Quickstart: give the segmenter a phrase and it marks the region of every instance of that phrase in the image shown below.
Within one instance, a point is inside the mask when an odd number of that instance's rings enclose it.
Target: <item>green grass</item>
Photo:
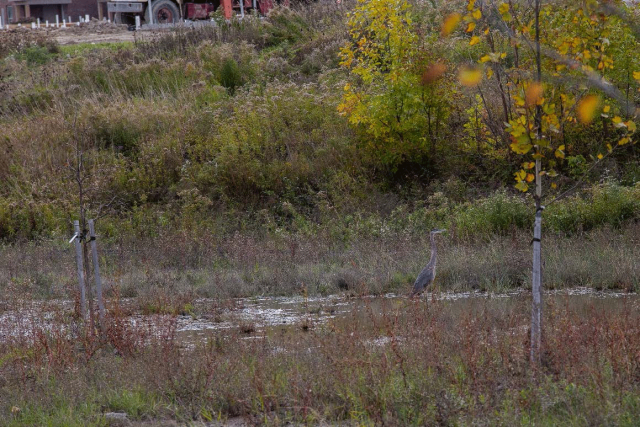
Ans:
[[[72,57],[78,57],[94,51],[117,51],[123,49],[129,50],[134,48],[135,44],[132,42],[125,41],[121,42],[109,42],[87,43],[81,43],[58,46],[60,55],[68,55]]]

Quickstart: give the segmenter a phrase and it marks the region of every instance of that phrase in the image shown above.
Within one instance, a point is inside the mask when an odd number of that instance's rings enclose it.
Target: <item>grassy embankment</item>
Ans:
[[[439,193],[439,208],[417,208],[409,212],[404,206],[396,207],[387,218],[374,214],[337,219],[328,225],[305,224],[304,231],[275,230],[271,233],[234,233],[218,236],[196,228],[191,233],[166,230],[154,237],[123,238],[100,242],[101,266],[109,296],[117,289],[121,296],[150,298],[154,295],[181,294],[181,298],[212,297],[221,298],[260,295],[298,294],[303,287],[311,294],[328,294],[345,291],[355,294],[378,294],[388,292],[406,292],[429,256],[428,231],[434,226],[446,227],[450,231],[439,238],[439,269],[437,282],[442,290],[466,291],[474,289],[500,291],[528,286],[531,261],[529,223],[531,209],[524,201],[500,193],[473,203],[455,204]],[[589,200],[569,199],[549,207],[546,212],[544,252],[545,266],[545,286],[552,289],[579,286],[637,291],[639,286],[640,232],[636,221],[640,207],[640,189],[611,185],[595,187]],[[3,246],[0,292],[10,294],[17,290],[35,299],[68,298],[74,295],[75,265],[72,247],[61,237],[55,240]],[[568,235],[560,230],[574,230]]]

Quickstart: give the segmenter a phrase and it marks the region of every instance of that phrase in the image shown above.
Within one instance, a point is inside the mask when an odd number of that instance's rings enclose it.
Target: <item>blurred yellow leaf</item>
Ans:
[[[519,181],[525,180],[527,174],[524,170],[520,170],[520,171],[514,173],[515,177],[516,180]]]
[[[515,188],[523,192],[525,192],[527,191],[529,187],[528,186],[524,181],[519,181],[515,186]]]
[[[634,71],[633,74],[633,76],[635,80],[639,80],[640,82],[640,71]]]
[[[618,140],[618,145],[624,145],[626,144],[631,140],[627,137],[622,138],[619,142]]]
[[[484,55],[484,56],[480,58],[480,62],[483,63],[487,62],[491,60],[491,57],[488,55]]]
[[[598,159],[602,159],[603,157],[603,155],[602,154],[598,154],[597,157]]]
[[[610,111],[610,107],[609,105],[605,105],[603,109],[604,114],[605,113],[608,113]]]
[[[595,116],[597,108],[601,99],[595,95],[587,95],[581,99],[578,103],[577,108],[577,117],[580,122],[584,124],[588,124],[592,122]]]
[[[535,175],[530,173],[528,173],[525,178],[526,182],[531,182],[535,179]]]
[[[460,69],[459,74],[459,80],[462,85],[469,87],[474,87],[478,85],[481,81],[483,77],[482,69],[475,67],[465,67]]]
[[[446,17],[443,23],[441,32],[442,36],[447,36],[453,32],[461,20],[462,18],[460,14],[456,13],[452,13]]]
[[[482,16],[481,10],[479,9],[477,9],[472,12],[472,17],[477,20],[481,18]]]
[[[537,105],[542,99],[544,93],[544,89],[541,84],[536,82],[529,85],[525,92],[525,106],[530,107]]]
[[[472,36],[470,40],[469,45],[472,46],[479,43],[480,42],[480,38],[477,36]]]
[[[429,65],[422,74],[421,81],[423,85],[430,84],[436,81],[445,72],[447,68],[445,64],[441,62],[436,62],[436,63]]]
[[[626,124],[629,131],[631,132],[635,132],[637,129],[636,123],[633,121],[629,121],[624,124]]]
[[[469,22],[465,31],[468,32],[472,32],[474,30],[476,26],[475,22]]]
[[[551,187],[552,189],[556,189],[557,187],[556,183],[551,183]]]
[[[504,14],[508,12],[510,7],[509,8],[509,4],[505,3],[502,3],[498,8],[498,10],[500,14]]]

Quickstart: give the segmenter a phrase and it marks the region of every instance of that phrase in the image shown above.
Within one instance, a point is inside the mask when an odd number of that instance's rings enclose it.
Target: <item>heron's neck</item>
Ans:
[[[431,242],[431,257],[429,263],[430,266],[434,266],[436,265],[437,253],[437,248],[435,240],[435,234],[431,234],[430,238]]]

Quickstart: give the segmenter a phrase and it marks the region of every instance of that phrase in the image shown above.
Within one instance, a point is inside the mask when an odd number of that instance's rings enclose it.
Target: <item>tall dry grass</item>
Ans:
[[[107,293],[119,292],[121,296],[148,298],[160,293],[222,298],[262,295],[293,295],[303,286],[312,294],[350,293],[354,295],[407,291],[429,258],[428,234],[393,233],[378,237],[365,237],[346,242],[337,240],[330,234],[319,233],[315,236],[294,233],[268,234],[235,233],[225,236],[171,232],[152,238],[123,238],[112,241],[99,241],[100,261]],[[544,284],[548,290],[579,286],[638,292],[640,275],[639,228],[635,223],[620,230],[604,228],[570,238],[554,235],[546,236],[543,247]],[[475,240],[460,239],[452,232],[440,236],[437,283],[440,290],[459,291],[477,290],[498,291],[528,287],[531,261],[530,234],[516,230],[512,235]],[[0,255],[0,294],[7,296],[18,294],[35,299],[74,298],[76,281],[73,250],[61,239],[56,242],[27,243],[3,246]]]

